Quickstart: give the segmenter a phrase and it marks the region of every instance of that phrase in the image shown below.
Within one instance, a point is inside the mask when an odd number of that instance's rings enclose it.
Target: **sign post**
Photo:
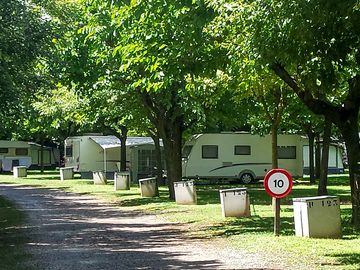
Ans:
[[[280,199],[285,197],[291,192],[293,183],[292,178],[289,172],[283,169],[272,169],[265,175],[264,182],[265,191],[272,197],[275,198],[275,202],[274,225],[274,232],[275,236],[279,236],[280,228]]]

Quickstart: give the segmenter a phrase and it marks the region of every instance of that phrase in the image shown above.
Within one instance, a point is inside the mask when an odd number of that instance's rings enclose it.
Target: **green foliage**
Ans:
[[[262,1],[208,1],[221,14],[213,21],[211,30],[227,50],[231,61],[231,67],[228,72],[234,81],[241,100],[251,95],[256,97],[263,96],[269,96],[277,85],[285,88],[284,84],[268,67],[275,62],[283,65],[299,84],[309,90],[319,99],[334,104],[340,104],[346,96],[348,85],[348,80],[358,72],[358,47],[359,43],[357,22],[359,21],[359,13],[357,1],[348,1],[345,6],[336,1],[290,1],[272,0]],[[300,103],[294,99],[288,104],[292,107],[284,110],[283,129],[292,128],[297,125],[293,115],[298,115],[302,118],[311,119],[310,114],[306,108],[300,109]],[[261,114],[256,113],[253,118],[255,126],[267,129],[263,124]],[[254,112],[264,112],[263,103],[258,101],[255,106],[260,108]],[[270,97],[267,107],[272,104]]]
[[[357,49],[360,42],[358,24],[360,19],[357,1],[348,1],[344,4],[333,0],[329,1],[319,0],[306,2],[294,0],[290,1],[270,0],[262,1],[234,1],[228,5],[228,9],[223,8],[223,12],[233,20],[234,32],[238,34],[239,38],[237,43],[240,49],[249,60],[244,64],[254,63],[258,69],[267,67],[271,64],[277,62],[285,66],[291,74],[296,74],[296,79],[306,84],[307,88],[312,89],[319,97],[328,98],[330,102],[339,103],[344,95],[347,85],[347,80],[353,77],[358,71],[359,53]]]
[[[68,89],[60,84],[45,96],[42,94],[38,94],[32,105],[35,111],[35,117],[27,119],[27,123],[28,127],[33,134],[42,133],[44,137],[54,136],[62,141],[68,136],[78,132],[79,127],[84,126],[87,120],[86,116],[84,112],[88,104],[87,100],[78,96],[72,89]],[[37,125],[31,122],[31,121],[38,121]],[[40,120],[43,123],[39,123]]]
[[[39,56],[43,55],[43,50],[46,45],[46,38],[49,32],[50,24],[41,8],[34,3],[16,0],[0,1],[0,97],[1,101],[0,110],[0,116],[3,123],[0,128],[1,138],[9,138],[15,129],[13,122],[24,110],[23,102],[34,93],[39,81],[39,79],[34,72],[36,61]]]
[[[220,46],[226,48],[229,60],[226,70],[228,78],[228,85],[234,95],[233,99],[238,103],[236,107],[238,109],[249,107],[249,113],[244,115],[247,122],[251,127],[252,132],[262,134],[267,134],[271,131],[287,130],[292,122],[293,118],[289,117],[293,112],[292,104],[297,104],[294,95],[286,84],[268,69],[261,65],[254,57],[246,51],[249,46],[246,39],[247,32],[240,25],[234,25],[237,20],[241,22],[244,11],[242,3],[238,2],[231,4],[223,3],[220,5],[214,2],[214,7],[218,10],[219,14],[213,21],[209,27],[209,31],[213,36],[219,40]]]
[[[104,63],[107,67],[107,74],[104,74],[104,79],[117,88],[105,89],[118,96],[125,95],[125,100],[133,99],[136,104],[142,104],[142,100],[131,98],[141,92],[151,93],[152,100],[158,107],[162,107],[166,111],[173,107],[175,114],[184,115],[189,119],[198,118],[199,105],[187,89],[195,75],[204,73],[213,57],[209,52],[211,51],[211,43],[208,36],[203,32],[203,27],[212,18],[212,11],[206,8],[201,1],[197,3],[190,1],[139,1],[108,3],[96,1],[87,1],[87,15],[88,23],[77,31],[82,35],[86,35],[86,42],[91,49],[97,63]]]

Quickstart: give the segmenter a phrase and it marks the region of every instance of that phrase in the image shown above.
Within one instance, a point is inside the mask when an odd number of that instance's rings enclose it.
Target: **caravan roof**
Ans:
[[[19,141],[12,141],[0,140],[0,147],[8,148],[12,147],[10,148],[20,147],[24,148],[28,148],[31,146],[27,143],[29,142]]]
[[[96,142],[99,145],[104,149],[120,147],[121,143],[120,144],[120,139],[114,136],[89,136],[89,138]],[[151,137],[128,137],[126,141],[126,146],[135,146],[147,144],[154,144],[154,143]]]
[[[120,146],[120,141],[117,137],[113,136],[90,136],[88,137],[94,141],[104,149],[111,148],[115,148]]]

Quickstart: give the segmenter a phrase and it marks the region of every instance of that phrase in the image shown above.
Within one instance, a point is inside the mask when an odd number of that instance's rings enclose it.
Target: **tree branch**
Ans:
[[[287,71],[281,64],[276,62],[269,67],[274,71],[276,75],[280,77],[295,93],[304,103],[308,108],[316,114],[321,115],[328,116],[334,122],[339,122],[339,108],[330,104],[323,100],[314,98],[310,90],[301,88],[296,81]]]

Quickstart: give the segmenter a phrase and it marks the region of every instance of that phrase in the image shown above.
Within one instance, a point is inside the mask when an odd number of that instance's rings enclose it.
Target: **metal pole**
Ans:
[[[274,225],[274,232],[275,236],[279,236],[280,232],[280,200],[279,198],[275,198],[275,206]]]

